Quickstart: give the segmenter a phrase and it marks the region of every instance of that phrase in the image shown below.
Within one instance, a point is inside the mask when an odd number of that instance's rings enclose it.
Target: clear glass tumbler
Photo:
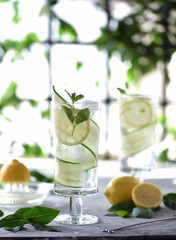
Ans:
[[[122,149],[120,160],[120,167],[121,171],[127,172],[131,173],[136,174],[136,172],[147,171],[151,170],[153,168],[154,160],[153,148],[155,141],[156,112],[156,106],[152,100],[151,96],[143,95],[133,95],[121,94],[119,101],[120,126],[121,134],[121,151]]]
[[[53,122],[54,144],[55,171],[54,180],[54,192],[58,195],[70,198],[70,212],[67,214],[60,214],[55,220],[62,224],[77,225],[92,224],[98,222],[98,217],[96,216],[85,214],[83,212],[83,196],[91,195],[98,192],[98,177],[97,173],[98,169],[98,154],[99,134],[100,130],[99,126],[100,116],[100,102],[94,101],[87,101],[83,102],[76,102],[72,107],[72,103],[66,102],[60,103],[56,102],[52,102],[52,116]],[[90,115],[86,121],[79,120],[82,119],[81,114],[87,114],[87,111]],[[72,121],[71,122],[72,118],[76,120]]]

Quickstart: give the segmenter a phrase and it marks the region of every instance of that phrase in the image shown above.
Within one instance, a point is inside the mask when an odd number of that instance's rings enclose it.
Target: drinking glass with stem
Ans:
[[[67,214],[60,214],[55,220],[61,224],[74,225],[80,225],[98,223],[98,217],[93,215],[83,213],[83,197],[85,196],[94,194],[98,192],[98,177],[97,173],[98,169],[98,149],[100,128],[99,127],[101,105],[100,101],[82,101],[84,95],[66,92],[70,99],[67,101],[62,97],[58,93],[53,86],[54,94],[52,104],[52,121],[54,141],[54,154],[55,162],[54,185],[54,193],[60,196],[68,197],[70,200],[70,212]]]

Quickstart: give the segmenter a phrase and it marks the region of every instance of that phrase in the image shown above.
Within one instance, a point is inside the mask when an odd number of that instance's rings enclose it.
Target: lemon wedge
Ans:
[[[74,127],[74,132],[73,129],[73,125],[68,118],[63,108],[59,108],[61,109],[55,109],[54,112],[54,125],[56,137],[58,138],[61,143],[66,145],[71,146],[77,145],[81,143],[86,139],[89,134],[90,128],[90,120],[87,120],[82,122]],[[73,111],[75,111],[75,110],[74,108]],[[80,111],[78,110],[76,110],[76,111]]]
[[[152,105],[147,101],[143,99],[137,99],[133,100],[127,101],[123,103],[121,113],[122,111],[123,117],[123,121],[127,122],[125,123],[133,127],[143,127],[150,124],[152,122],[153,116],[153,112]]]
[[[159,187],[154,184],[146,182],[142,183],[141,183],[135,186],[132,191],[132,199],[135,205],[139,207],[146,208],[157,208],[160,204],[163,198],[163,195]]]

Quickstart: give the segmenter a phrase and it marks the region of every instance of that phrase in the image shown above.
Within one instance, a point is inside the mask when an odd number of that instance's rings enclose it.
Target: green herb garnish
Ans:
[[[72,124],[73,126],[72,135],[73,135],[75,127],[79,124],[89,119],[90,117],[90,112],[89,108],[79,109],[80,110],[75,109],[75,102],[79,101],[80,100],[85,97],[82,94],[76,95],[76,93],[74,93],[70,94],[69,92],[65,90],[68,95],[70,98],[72,103],[71,107],[69,106],[64,106],[63,108],[68,118]]]
[[[150,208],[140,208],[135,206],[133,202],[124,202],[114,205],[107,210],[112,213],[114,214],[108,214],[108,216],[117,216],[117,215],[124,218],[130,217],[147,218],[152,218],[153,214],[153,210]]]
[[[153,210],[150,208],[145,208],[135,207],[135,209],[134,207],[131,215],[132,217],[145,218],[152,218],[153,216]]]
[[[6,216],[0,219],[0,228],[4,228],[7,230],[16,232],[17,231],[21,230],[26,224],[30,224],[36,229],[42,231],[61,231],[46,225],[49,223],[60,213],[60,211],[55,209],[46,207],[38,206],[33,206],[35,207],[27,208],[23,208],[19,209],[12,214]]]
[[[163,201],[165,205],[166,206],[171,209],[172,209],[176,210],[176,193],[169,193],[165,195],[164,194]]]

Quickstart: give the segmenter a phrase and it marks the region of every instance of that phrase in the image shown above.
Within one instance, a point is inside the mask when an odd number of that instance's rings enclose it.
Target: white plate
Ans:
[[[29,191],[25,192],[12,192],[14,193],[5,192],[4,190],[0,190],[0,207],[6,208],[10,208],[15,207],[13,208],[20,207],[27,207],[31,206],[38,205],[42,204],[44,200],[45,200],[53,186],[51,183],[30,183],[29,186]]]

